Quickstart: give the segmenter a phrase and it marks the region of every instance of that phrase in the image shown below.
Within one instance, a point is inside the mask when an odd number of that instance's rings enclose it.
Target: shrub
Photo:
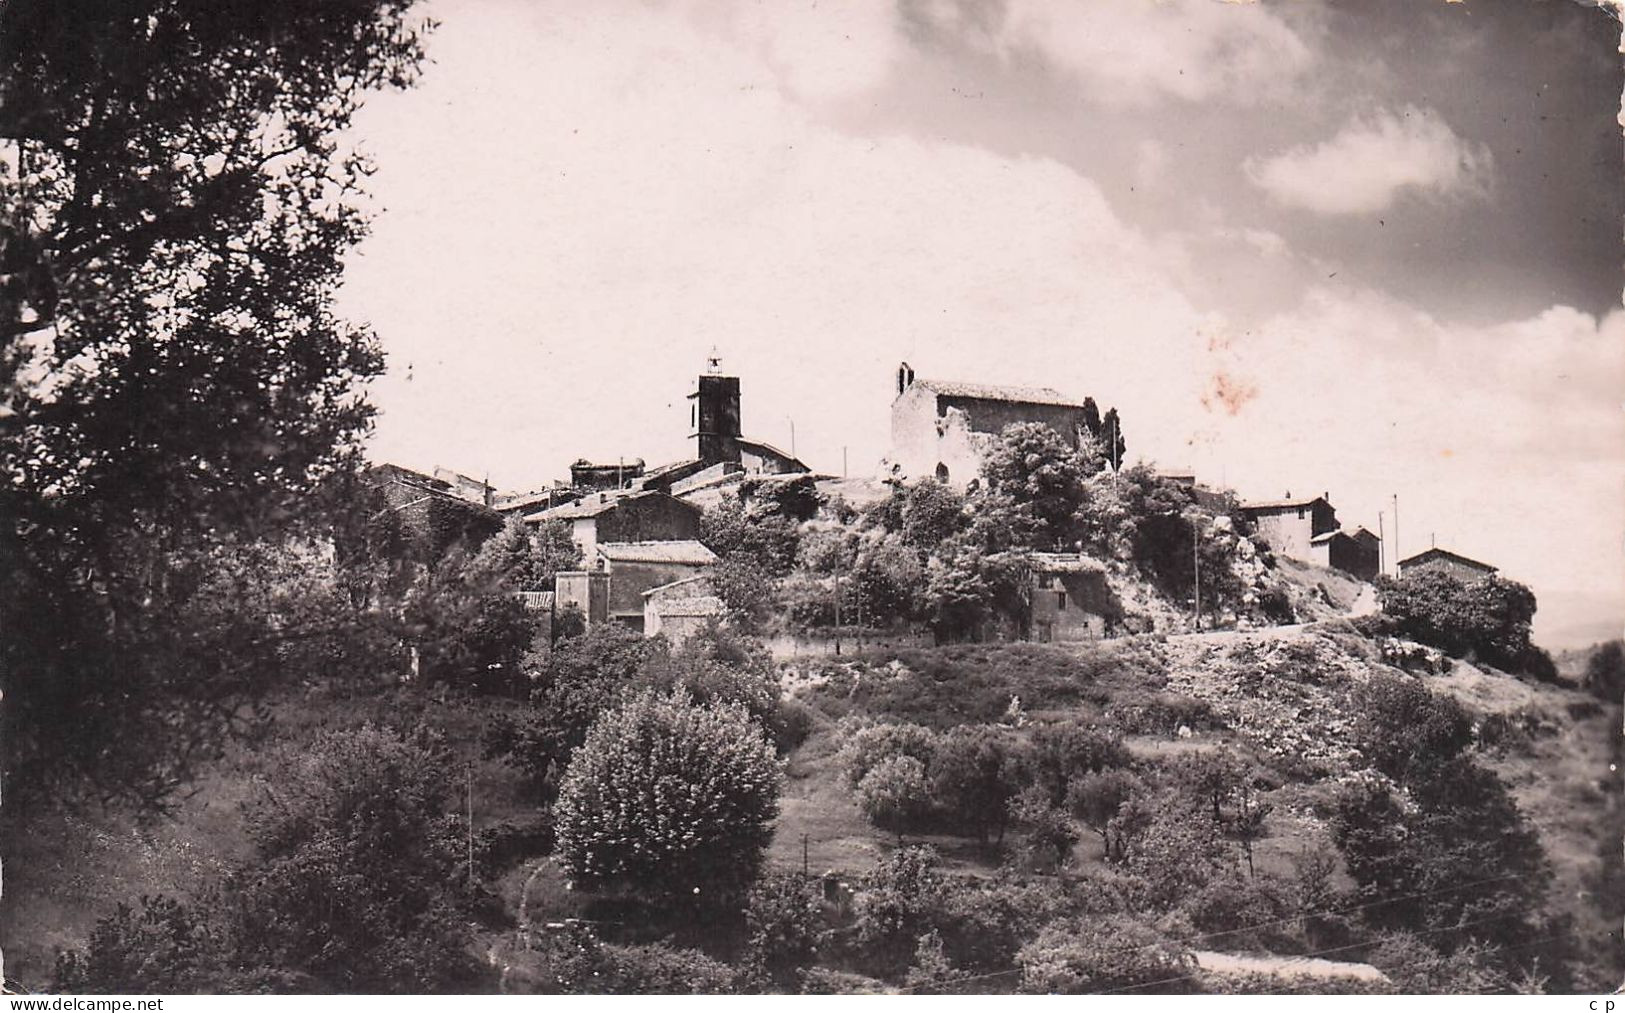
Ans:
[[[1472,720],[1454,698],[1430,692],[1417,679],[1399,676],[1377,675],[1354,688],[1349,703],[1356,716],[1353,732],[1357,746],[1374,767],[1399,780],[1456,757],[1473,742]]]
[[[1127,766],[1131,759],[1118,731],[1087,727],[1073,720],[1038,726],[1032,733],[1029,757],[1035,779],[1048,793],[1052,804],[1060,805],[1065,803],[1070,785],[1085,775],[1107,769]]]
[[[737,705],[700,706],[681,694],[664,696],[645,690],[595,723],[567,769],[555,809],[560,860],[574,884],[591,888],[623,885],[664,895],[698,896],[718,902],[740,897],[754,880],[777,813],[781,766],[759,726]]]
[[[732,993],[735,976],[734,969],[696,950],[676,948],[655,944],[625,946],[606,944],[601,949],[600,985],[604,994],[710,995]]]
[[[1132,772],[1122,769],[1110,769],[1085,774],[1069,785],[1066,801],[1069,810],[1102,838],[1105,857],[1109,862],[1121,862],[1126,856],[1121,824],[1117,820],[1123,804],[1143,790],[1143,783]]]
[[[218,991],[225,972],[228,945],[203,915],[173,897],[141,897],[139,912],[121,902],[113,915],[100,920],[92,930],[86,950],[58,954],[52,987],[56,991],[104,993],[192,993]]]
[[[1027,847],[1034,860],[1042,866],[1054,870],[1062,868],[1078,840],[1078,833],[1067,813],[1062,809],[1052,804],[1046,792],[1035,784],[1011,800],[1009,804],[1010,817],[1026,831]]]
[[[1071,903],[1052,879],[1021,880],[1002,871],[994,880],[956,883],[945,895],[943,911],[937,919],[947,955],[956,966],[977,972],[1003,971],[1014,967],[1017,951],[1038,934],[1041,927],[1059,917]]]
[[[940,872],[937,852],[926,845],[899,848],[881,860],[867,878],[863,890],[855,897],[853,931],[856,939],[863,948],[862,958],[885,973],[897,973],[909,963],[920,936],[931,930],[941,916],[948,891],[946,882]]]
[[[895,755],[880,760],[863,777],[856,787],[856,798],[860,809],[871,823],[880,828],[902,833],[914,827],[931,809],[931,791],[924,766],[912,756]]]
[[[1403,635],[1441,649],[1458,658],[1471,654],[1490,664],[1511,671],[1523,671],[1531,660],[1530,627],[1537,606],[1533,593],[1522,584],[1491,576],[1464,583],[1448,573],[1426,571],[1397,579],[1380,578],[1376,585],[1382,612],[1392,618]]]
[[[817,938],[820,920],[817,900],[809,880],[797,875],[773,874],[764,877],[751,891],[745,910],[748,939],[746,960],[749,966],[770,984],[781,989],[793,989],[799,984],[803,970],[813,963],[817,955]]]
[[[1176,992],[1189,987],[1183,980],[1195,970],[1194,956],[1178,943],[1137,920],[1121,916],[1053,923],[1044,929],[1034,941],[1021,949],[1017,959],[1022,970],[1021,991],[1046,994],[1074,994],[1097,993],[1153,986],[1160,992]]]
[[[781,694],[779,675],[766,651],[759,642],[738,635],[717,623],[710,623],[670,652],[651,651],[636,684],[664,693],[681,689],[699,704],[738,703],[765,729],[773,724]]]
[[[1010,804],[1024,783],[1023,756],[1006,731],[984,725],[959,726],[939,737],[930,767],[932,798],[954,821],[957,827],[968,829],[985,845],[994,833],[1001,840],[1010,819]]]
[[[1587,660],[1584,677],[1584,687],[1593,694],[1611,703],[1616,702],[1625,694],[1625,642],[1617,639],[1596,646]]]
[[[306,752],[286,755],[265,797],[250,809],[248,822],[261,862],[242,874],[238,934],[277,966],[309,974],[341,990],[386,992],[466,989],[478,971],[466,949],[469,937],[464,838],[448,789],[454,782],[445,752],[434,738],[421,732],[408,735],[367,726],[322,735]]]
[[[907,723],[866,724],[856,719],[848,719],[842,723],[841,747],[837,762],[849,786],[856,788],[873,768],[883,761],[897,756],[908,756],[918,761],[922,770],[929,769],[934,759],[937,747],[937,736],[929,728]]]

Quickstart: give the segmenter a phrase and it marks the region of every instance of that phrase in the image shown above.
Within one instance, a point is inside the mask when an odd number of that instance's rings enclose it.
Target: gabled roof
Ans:
[[[1243,511],[1273,511],[1308,507],[1318,502],[1325,503],[1329,508],[1330,502],[1323,496],[1317,496],[1292,499],[1286,499],[1270,501],[1255,501],[1242,503],[1239,508]]]
[[[572,520],[596,517],[611,511],[628,502],[653,497],[666,497],[677,503],[683,502],[656,490],[612,490],[589,495],[578,501],[526,515],[523,520],[530,521],[551,520],[555,519]],[[684,507],[694,511],[694,506],[684,503]]]
[[[717,561],[716,555],[698,540],[674,540],[669,541],[616,542],[598,543],[597,548],[598,555],[611,562],[634,562],[667,563],[694,565],[710,565]]]
[[[1488,573],[1497,571],[1497,567],[1447,550],[1434,547],[1399,561],[1398,566],[1403,567],[1432,559],[1447,559]]]
[[[765,452],[769,455],[777,457],[799,467],[804,471],[810,471],[807,465],[798,458],[767,443],[740,437],[735,440],[740,447],[760,453]]]
[[[1036,572],[1047,573],[1101,573],[1107,570],[1103,562],[1080,553],[1058,553],[1036,552],[1031,554],[1032,566]]]
[[[657,594],[669,592],[675,589],[686,589],[692,586],[693,596],[701,596],[700,586],[709,586],[710,577],[705,574],[699,574],[653,587],[641,593],[646,598]]]
[[[1050,405],[1082,408],[1083,404],[1051,388],[1004,386],[924,379],[917,379],[909,386],[925,388],[941,396],[1029,404]]]

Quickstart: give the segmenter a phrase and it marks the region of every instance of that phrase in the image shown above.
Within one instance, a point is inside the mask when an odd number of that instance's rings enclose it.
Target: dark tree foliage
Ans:
[[[810,520],[816,516],[823,501],[812,475],[802,475],[794,478],[746,479],[740,483],[738,495],[741,502],[749,505],[757,516],[776,516],[799,522]]]
[[[1097,404],[1092,397],[1085,397],[1083,405],[1084,424],[1090,436],[1097,440],[1101,438],[1103,421]]]
[[[1010,804],[1026,783],[1023,751],[1010,735],[1001,729],[985,725],[959,726],[936,739],[935,753],[930,766],[933,799],[953,820],[956,830],[968,830],[985,845],[992,837],[1001,840],[1012,818]]]
[[[1070,786],[1086,775],[1107,769],[1127,766],[1132,759],[1119,733],[1086,726],[1071,720],[1040,725],[1032,733],[1028,759],[1035,781],[1043,787],[1053,805],[1065,804]]]
[[[940,860],[936,851],[928,846],[899,847],[880,861],[865,880],[863,891],[857,896],[853,929],[865,964],[881,973],[896,974],[909,964],[920,936],[933,929],[941,914],[949,892],[949,884],[940,871]]]
[[[1531,624],[1537,605],[1534,594],[1524,585],[1492,575],[1468,583],[1441,571],[1426,571],[1396,579],[1379,579],[1376,590],[1383,613],[1397,624],[1398,633],[1460,657],[1471,655],[1484,662],[1509,671],[1539,674],[1549,666],[1549,658],[1543,664],[1530,643]]]
[[[187,622],[195,600],[174,593],[177,571],[223,542],[276,541],[309,519],[319,482],[350,464],[370,414],[356,383],[382,368],[372,335],[336,318],[331,307],[345,255],[365,230],[355,201],[368,164],[338,144],[363,94],[409,83],[421,58],[420,24],[408,17],[411,0],[303,0],[274,4],[204,0],[14,0],[0,7],[0,138],[16,155],[0,164],[0,554],[9,577],[0,598],[6,692],[4,739],[13,783],[91,783],[101,795],[157,805],[209,755],[268,676],[236,639],[210,643],[210,631]]]
[[[1349,703],[1355,715],[1354,735],[1360,750],[1375,768],[1400,781],[1423,775],[1432,767],[1456,759],[1473,741],[1472,719],[1454,698],[1430,692],[1419,680],[1400,676],[1379,675],[1354,688]]]
[[[1101,422],[1099,435],[1107,462],[1114,472],[1122,469],[1124,463],[1127,446],[1122,434],[1121,420],[1116,407],[1109,409]]]
[[[797,874],[774,873],[763,876],[750,893],[744,910],[748,934],[746,964],[772,988],[793,992],[800,983],[802,971],[813,963],[817,955],[817,940],[821,925],[818,904],[812,881]]]
[[[284,756],[279,773],[250,813],[249,826],[260,861],[242,872],[236,938],[269,964],[303,973],[344,992],[466,991],[478,974],[468,951],[468,916],[473,884],[466,882],[462,828],[451,793],[455,781],[443,745],[425,733],[403,734],[366,726],[326,734],[305,752]]]
[[[1074,518],[1084,500],[1084,480],[1091,472],[1089,462],[1049,426],[1039,423],[1017,423],[1007,426],[984,460],[981,473],[990,491],[1008,498],[1013,505],[1027,508],[1039,525],[1035,548],[1063,547],[1073,538]]]
[[[789,573],[797,559],[799,544],[798,522],[792,517],[774,512],[762,512],[746,506],[739,497],[729,497],[706,509],[701,518],[700,541],[725,560],[744,558],[751,560],[771,576],[777,577]]]
[[[1613,702],[1618,702],[1625,693],[1625,641],[1612,640],[1595,647],[1587,661],[1584,677],[1585,688],[1598,697]]]

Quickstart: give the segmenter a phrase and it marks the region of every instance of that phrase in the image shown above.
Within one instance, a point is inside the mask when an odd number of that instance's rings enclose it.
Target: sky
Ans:
[[[1016,0],[647,0],[443,0],[419,86],[369,100],[354,133],[375,162],[373,232],[351,259],[340,309],[376,329],[390,364],[370,393],[380,411],[370,456],[422,469],[445,465],[515,491],[546,486],[578,458],[663,462],[692,456],[686,396],[712,353],[742,382],[744,433],[794,451],[822,473],[871,474],[887,450],[894,367],[906,359],[921,377],[1052,387],[1120,409],[1129,454],[1257,498],[1328,492],[1343,524],[1393,532],[1397,496],[1401,556],[1438,545],[1494,564],[1538,593],[1537,640],[1560,647],[1618,634],[1625,612],[1625,151],[1617,121],[1624,84],[1618,22],[1573,0],[1281,0],[1100,0],[1091,4]]]

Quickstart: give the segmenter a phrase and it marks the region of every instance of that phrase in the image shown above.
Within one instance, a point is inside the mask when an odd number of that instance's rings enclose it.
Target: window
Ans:
[[[1058,610],[1066,610],[1067,606],[1067,599],[1066,592],[1063,590],[1057,593],[1057,606]]]
[[[936,479],[941,482],[947,482],[949,478],[949,471],[946,465],[939,462],[935,470]]]

